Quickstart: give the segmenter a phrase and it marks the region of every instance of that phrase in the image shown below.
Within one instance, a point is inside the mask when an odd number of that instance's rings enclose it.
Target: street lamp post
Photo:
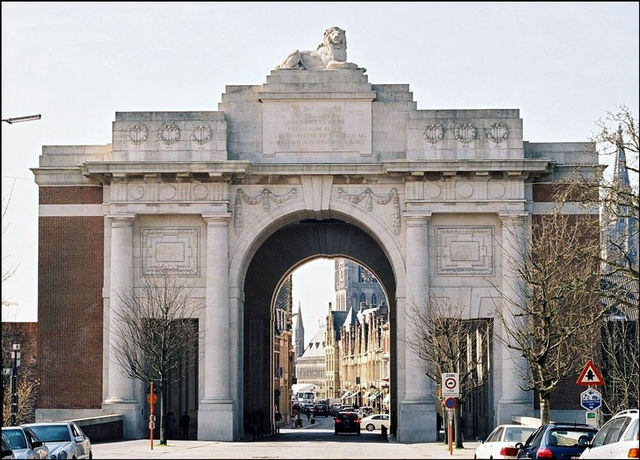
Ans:
[[[33,121],[40,120],[41,118],[41,114],[35,114],[37,115],[32,115],[2,119],[1,121],[10,124],[21,122]]]
[[[20,343],[14,343],[12,347],[12,357],[13,361],[11,377],[11,405],[10,420],[11,426],[15,426],[17,424],[16,421],[18,410],[17,376],[18,371],[18,367],[20,364]]]

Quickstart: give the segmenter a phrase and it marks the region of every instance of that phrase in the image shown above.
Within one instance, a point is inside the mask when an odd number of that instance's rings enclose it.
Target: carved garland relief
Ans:
[[[292,198],[297,197],[297,190],[293,188],[283,195],[274,195],[269,189],[265,188],[259,194],[253,197],[248,196],[242,189],[239,189],[236,195],[233,217],[234,221],[234,231],[237,235],[244,226],[244,222],[242,210],[242,203],[243,201],[249,205],[255,205],[261,203],[264,211],[268,213],[272,202],[278,205],[282,204]]]
[[[367,212],[371,212],[373,207],[372,204],[374,199],[377,204],[385,205],[392,201],[393,207],[393,226],[394,234],[399,235],[401,227],[400,208],[400,204],[397,190],[394,188],[387,194],[383,196],[376,195],[370,188],[368,188],[359,194],[349,194],[343,188],[338,188],[337,193],[337,198],[343,200],[350,202],[354,204],[358,204],[363,201],[365,202],[365,209]]]

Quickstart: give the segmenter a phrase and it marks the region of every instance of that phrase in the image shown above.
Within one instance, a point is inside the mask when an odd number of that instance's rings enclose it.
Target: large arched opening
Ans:
[[[357,226],[338,219],[310,220],[306,219],[284,226],[268,236],[255,252],[247,269],[244,285],[243,344],[243,372],[242,381],[244,414],[261,411],[269,420],[273,410],[273,379],[272,358],[273,343],[272,318],[273,298],[283,278],[301,264],[316,257],[343,257],[356,261],[374,273],[386,293],[389,305],[389,317],[391,340],[390,384],[391,404],[391,420],[392,430],[396,428],[397,414],[396,394],[397,370],[394,358],[396,354],[396,279],[390,262],[380,245],[372,236]]]

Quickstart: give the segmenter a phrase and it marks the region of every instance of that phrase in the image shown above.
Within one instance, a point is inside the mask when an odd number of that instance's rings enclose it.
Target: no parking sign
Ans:
[[[459,386],[458,373],[442,373],[442,397],[446,399],[450,397],[455,398],[459,397]]]

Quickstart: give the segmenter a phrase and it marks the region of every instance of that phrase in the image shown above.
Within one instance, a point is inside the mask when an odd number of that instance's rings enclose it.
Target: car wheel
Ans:
[[[372,432],[370,431],[374,431],[375,427],[373,424],[367,424],[366,426],[366,430]]]

